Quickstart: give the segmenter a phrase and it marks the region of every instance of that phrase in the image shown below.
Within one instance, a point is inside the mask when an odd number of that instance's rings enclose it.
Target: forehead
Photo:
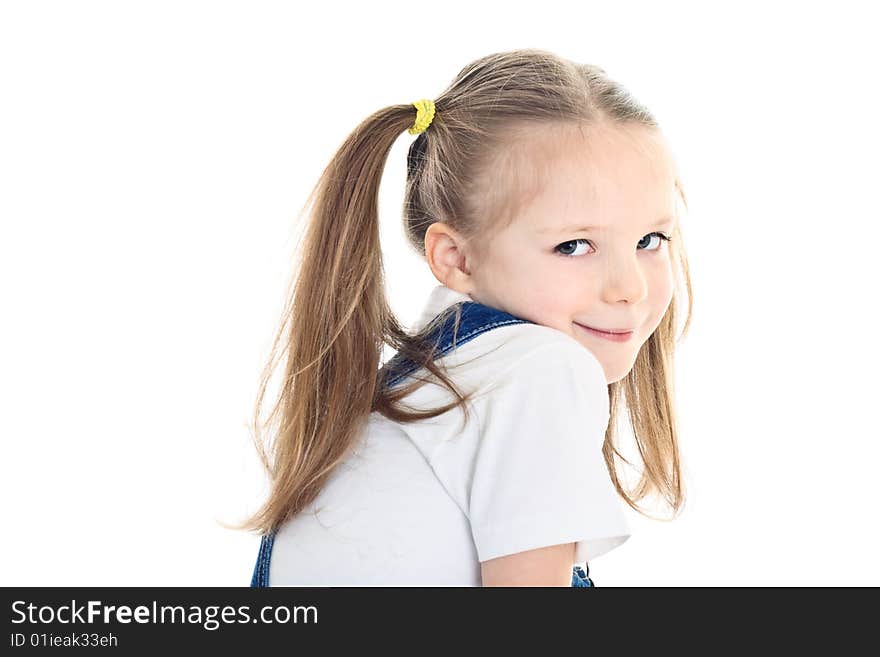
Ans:
[[[596,126],[588,128],[578,125],[552,125],[522,129],[513,135],[513,142],[498,173],[507,177],[505,186],[510,192],[509,223],[522,228],[545,230],[579,221],[595,226],[612,228],[630,224],[638,228],[668,215],[675,216],[675,191],[676,167],[661,132],[646,126]]]

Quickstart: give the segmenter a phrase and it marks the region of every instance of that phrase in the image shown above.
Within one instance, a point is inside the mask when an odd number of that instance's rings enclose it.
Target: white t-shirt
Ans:
[[[537,324],[522,323],[494,328],[458,346],[439,360],[461,392],[477,390],[469,405],[469,422],[459,407],[432,419],[399,424],[373,412],[353,455],[336,469],[313,504],[280,526],[274,542],[269,573],[270,586],[482,586],[480,561],[545,546],[576,542],[575,564],[590,561],[628,540],[630,532],[623,505],[611,481],[601,451],[610,411],[604,371],[595,356],[569,334]],[[429,381],[402,401],[411,408],[435,408],[455,399],[444,386]],[[414,328],[422,328],[443,309],[469,297],[438,284]]]

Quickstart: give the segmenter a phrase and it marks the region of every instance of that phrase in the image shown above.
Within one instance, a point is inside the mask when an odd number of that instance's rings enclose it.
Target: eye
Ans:
[[[655,249],[648,249],[654,251],[659,251],[662,245],[662,241],[668,241],[671,239],[666,235],[659,232],[652,232],[647,235],[642,239],[649,238],[649,242],[651,237],[657,237],[658,239],[657,245]],[[641,240],[638,244],[642,244]]]
[[[583,252],[579,253],[572,253],[580,243],[589,244],[586,239],[575,239],[563,243],[557,246],[555,250],[565,256],[582,255]]]
[[[577,253],[577,249],[580,244],[589,245],[589,241],[585,239],[576,239],[561,243],[555,247],[555,252],[567,257],[571,257],[583,255],[583,251]],[[638,244],[642,245],[647,238],[649,244],[652,237],[658,238],[656,248],[650,249],[642,248],[642,250],[659,251],[663,241],[670,241],[671,237],[659,232],[651,232],[640,240]]]

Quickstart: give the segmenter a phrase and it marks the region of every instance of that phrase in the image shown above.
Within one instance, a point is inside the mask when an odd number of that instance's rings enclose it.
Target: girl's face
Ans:
[[[531,185],[519,183],[515,193],[526,193],[527,201],[508,225],[498,231],[479,249],[468,253],[469,283],[467,293],[476,301],[569,334],[591,351],[602,364],[608,384],[624,378],[632,368],[640,348],[660,323],[673,297],[674,279],[668,243],[659,234],[671,237],[676,219],[675,167],[660,134],[640,126],[597,130],[586,141],[579,129],[542,133],[522,150],[528,169],[535,172]],[[613,341],[584,327],[603,329],[627,329],[633,331],[627,341]]]

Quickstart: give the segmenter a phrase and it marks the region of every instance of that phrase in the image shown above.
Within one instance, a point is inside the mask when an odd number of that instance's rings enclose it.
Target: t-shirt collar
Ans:
[[[413,328],[417,332],[423,328],[433,319],[444,310],[458,302],[463,301],[474,301],[469,295],[458,292],[439,283],[432,291],[422,311]]]

